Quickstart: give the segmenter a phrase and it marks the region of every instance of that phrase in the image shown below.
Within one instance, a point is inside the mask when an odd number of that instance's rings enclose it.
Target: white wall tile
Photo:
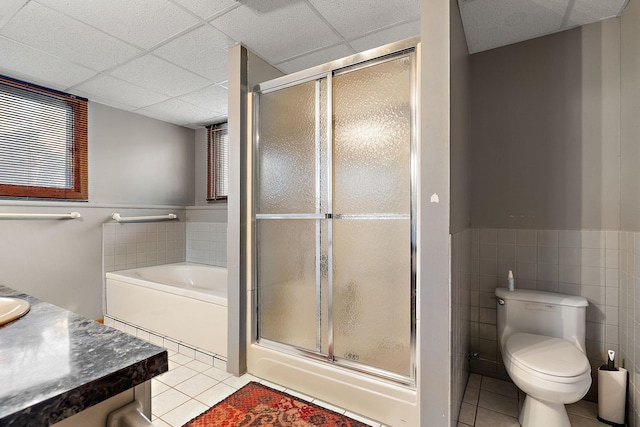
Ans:
[[[580,231],[576,230],[559,230],[559,247],[568,247],[577,248],[581,247],[582,240],[582,236]]]
[[[606,231],[605,234],[605,245],[606,249],[618,250],[620,248],[619,244],[620,236],[620,232],[616,231]]]
[[[581,252],[581,261],[580,265],[584,266],[593,267],[605,267],[606,258],[604,249],[599,249],[583,248]]]
[[[537,275],[536,279],[539,281],[550,282],[556,283],[556,289],[559,278],[559,266],[556,264],[537,264]]]
[[[498,230],[494,229],[480,229],[480,244],[497,244],[498,242]]]
[[[518,245],[517,248],[516,259],[518,263],[537,263],[537,248],[534,246],[526,246]]]
[[[516,261],[516,246],[513,244],[499,244],[497,248],[497,259],[500,261]]]
[[[513,229],[497,229],[497,239],[498,244],[503,245],[515,245],[516,241],[517,231]]]
[[[517,232],[517,245],[526,245],[533,246],[537,244],[537,235],[536,230],[519,229]]]
[[[537,230],[537,246],[544,246],[557,247],[559,244],[559,235],[558,230]]]
[[[605,265],[608,268],[615,268],[615,269],[619,268],[619,251],[614,249],[607,249],[605,253],[606,260]]]
[[[605,240],[605,232],[601,231],[583,230],[581,233],[581,246],[584,248],[591,248],[600,249],[606,247]]]
[[[553,247],[537,246],[537,263],[542,264],[553,264],[557,265],[559,262],[559,251],[558,247]]]

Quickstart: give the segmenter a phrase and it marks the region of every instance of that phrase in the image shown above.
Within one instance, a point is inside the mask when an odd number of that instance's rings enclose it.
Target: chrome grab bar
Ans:
[[[71,213],[51,214],[25,213],[0,213],[0,219],[74,219],[81,218],[82,215],[78,212],[69,212]]]
[[[172,214],[153,216],[147,216],[127,217],[123,217],[118,213],[112,213],[112,219],[120,223],[133,222],[155,221],[168,220],[172,220],[177,219],[177,214]]]

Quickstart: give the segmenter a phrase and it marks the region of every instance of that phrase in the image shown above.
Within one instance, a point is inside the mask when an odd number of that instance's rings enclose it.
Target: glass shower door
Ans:
[[[366,67],[335,74],[333,78],[334,157],[333,228],[333,256],[334,264],[332,305],[334,322],[333,335],[334,357],[407,376],[411,375],[412,272],[411,259],[411,109],[412,67],[410,56],[403,56]]]
[[[259,141],[255,150],[258,157],[256,215],[257,249],[257,270],[259,294],[259,329],[261,338],[314,353],[327,353],[327,328],[322,321],[328,317],[327,300],[327,279],[321,275],[321,260],[326,258],[326,249],[323,257],[322,233],[326,215],[326,197],[321,196],[327,180],[320,173],[321,166],[326,164],[326,138],[321,132],[326,132],[326,79],[319,79],[261,95],[259,103],[260,122]],[[324,97],[324,107],[321,102]]]
[[[258,342],[324,359],[333,363],[404,382],[411,382],[414,376],[415,303],[414,299],[415,277],[413,262],[415,233],[412,221],[415,192],[412,182],[412,128],[414,121],[414,52],[407,52],[354,67],[333,71],[309,81],[258,93],[255,153],[256,267],[258,326]]]

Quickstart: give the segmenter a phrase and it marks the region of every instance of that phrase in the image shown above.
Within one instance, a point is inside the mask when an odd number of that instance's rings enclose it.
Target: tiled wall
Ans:
[[[186,261],[196,263],[226,267],[227,263],[226,251],[227,237],[226,232],[227,228],[226,223],[208,223],[204,222],[188,223],[174,221],[170,222],[134,223],[103,223],[103,255],[105,272]]]
[[[227,266],[227,223],[195,222],[188,222],[186,225],[186,260],[189,262],[225,267]]]
[[[629,372],[629,383],[627,399],[627,422],[629,427],[640,427],[640,382],[637,374],[640,370],[640,233],[622,231],[620,235],[620,309],[619,324],[620,342],[618,360]]]
[[[452,265],[451,269],[452,279],[451,313],[452,319],[452,346],[451,379],[452,383],[451,416],[452,426],[457,425],[458,416],[469,375],[469,365],[467,357],[469,338],[469,305],[470,289],[469,285],[471,258],[471,230],[468,229],[451,235],[452,255]]]
[[[607,349],[618,350],[619,263],[619,231],[558,230],[473,229],[471,235],[470,351],[479,353],[479,359],[471,359],[470,371],[503,379],[508,378],[503,365],[496,336],[496,302],[494,291],[496,287],[506,287],[507,270],[513,270],[517,288],[533,289],[585,296],[590,304],[587,310],[586,347],[593,370],[593,385],[586,398],[595,401],[597,394],[597,368],[604,362]]]
[[[185,224],[177,221],[170,222],[134,223],[103,223],[103,263],[105,272],[185,261]]]

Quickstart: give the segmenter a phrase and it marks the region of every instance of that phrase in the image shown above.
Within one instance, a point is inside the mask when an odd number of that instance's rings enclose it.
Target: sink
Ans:
[[[30,304],[28,301],[21,299],[4,297],[0,297],[0,325],[3,325],[16,319],[24,315],[28,312],[30,308]]]

